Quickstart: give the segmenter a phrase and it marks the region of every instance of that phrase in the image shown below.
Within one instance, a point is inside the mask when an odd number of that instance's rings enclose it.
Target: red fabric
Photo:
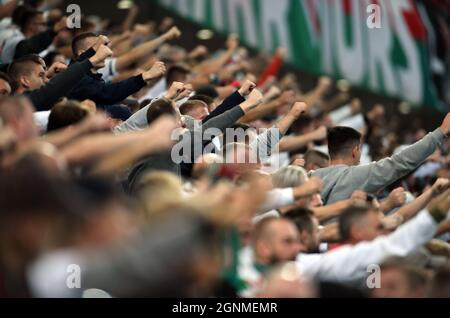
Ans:
[[[403,15],[405,20],[406,20],[409,30],[414,38],[414,39],[419,40],[425,40],[427,35],[426,30],[423,24],[418,11],[416,5],[411,1],[412,10],[408,11],[403,11]]]
[[[241,82],[237,80],[236,80],[232,82],[231,81],[230,85],[236,88],[240,88],[241,86]]]
[[[350,15],[352,12],[352,5],[350,1],[351,0],[344,0],[342,3],[343,8],[345,13],[348,15]]]
[[[257,86],[261,86],[262,85],[272,76],[276,77],[278,74],[281,68],[283,63],[283,59],[277,55],[275,55],[272,59],[271,63],[270,63],[261,76],[257,84]]]
[[[334,251],[344,246],[345,246],[345,244],[339,243],[335,243],[333,244],[329,244],[328,252]]]

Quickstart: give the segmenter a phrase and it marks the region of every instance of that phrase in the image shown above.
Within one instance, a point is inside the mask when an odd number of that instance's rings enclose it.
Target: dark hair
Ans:
[[[180,113],[183,115],[188,115],[188,113],[192,111],[198,107],[206,107],[207,109],[207,105],[202,101],[198,100],[189,100],[180,106]]]
[[[326,154],[320,151],[314,150],[308,150],[305,155],[304,158],[307,167],[311,162],[313,164],[325,162],[329,162],[330,161],[330,157]]]
[[[112,180],[108,178],[98,177],[83,177],[75,180],[75,185],[79,188],[80,192],[84,194],[84,199],[87,204],[88,202],[89,210],[93,210],[101,207],[107,204],[112,201],[116,201],[125,203],[126,201],[119,188],[116,183]]]
[[[171,101],[164,98],[162,98],[152,103],[147,112],[147,121],[149,125],[150,125],[159,118],[164,115],[176,116],[176,111],[173,106]]]
[[[330,156],[331,158],[335,158],[340,156],[345,155],[355,147],[360,145],[362,136],[359,132],[352,128],[348,127],[334,127],[328,131],[328,145]]]
[[[291,220],[296,226],[299,232],[307,231],[308,233],[312,233],[314,230],[314,224],[313,222],[314,212],[308,209],[304,208],[299,208],[292,210],[285,214],[284,218]]]
[[[65,128],[78,123],[88,116],[88,111],[80,106],[77,102],[71,101],[67,101],[58,104],[53,107],[50,114],[48,123],[47,132],[50,132]]]
[[[12,88],[13,85],[13,81],[10,76],[3,72],[0,72],[0,79],[5,81],[5,82],[9,83]]]
[[[297,119],[292,125],[290,130],[296,133],[302,133],[302,132],[305,128],[309,126],[313,123],[313,119],[311,116],[307,115],[303,115]]]
[[[207,86],[200,87],[197,91],[196,89],[196,94],[200,95],[204,95],[209,97],[213,99],[215,99],[219,97],[219,94],[215,87],[211,85],[207,85]]]
[[[47,66],[51,66],[54,62],[55,57],[59,55],[63,55],[63,54],[57,51],[53,51],[51,52],[50,52],[43,58]]]
[[[339,232],[341,241],[348,241],[350,238],[350,233],[352,225],[356,223],[366,216],[371,210],[371,206],[366,204],[360,205],[354,205],[346,209],[339,217],[338,226],[339,224]]]
[[[139,109],[142,109],[146,107],[152,103],[153,99],[146,99],[142,100],[139,104]]]
[[[132,113],[130,109],[126,106],[118,105],[114,105],[112,106],[108,106],[106,109],[106,113],[113,119],[118,119],[124,122],[128,120],[132,115]]]
[[[22,5],[15,8],[12,14],[12,23],[17,26],[20,26],[22,23],[23,17],[26,12],[31,9],[32,9],[31,7],[23,5]]]
[[[78,57],[77,53],[80,48],[81,50],[82,44],[86,39],[94,37],[96,38],[98,35],[94,33],[90,32],[84,32],[86,33],[82,33],[74,37],[72,41],[72,51],[74,59]]]
[[[210,97],[211,96],[197,94],[188,99],[190,100],[188,101],[192,100],[196,100],[204,102],[208,107],[210,107],[214,101],[214,98]]]
[[[192,72],[186,67],[182,65],[172,65],[168,70],[166,76],[167,85],[169,86],[175,81],[177,81],[177,78],[180,76],[186,76]]]
[[[19,81],[21,76],[25,75],[29,75],[31,70],[30,68],[30,64],[35,64],[42,65],[44,68],[46,65],[42,58],[34,54],[30,54],[32,55],[27,55],[22,57],[15,60],[9,65],[7,73],[12,81],[13,86],[12,88],[15,92],[19,85]]]
[[[29,22],[37,16],[43,14],[43,12],[31,7],[26,7],[26,9],[22,12],[21,13],[20,17],[19,15],[18,25],[22,31],[26,28],[25,27],[29,24]]]

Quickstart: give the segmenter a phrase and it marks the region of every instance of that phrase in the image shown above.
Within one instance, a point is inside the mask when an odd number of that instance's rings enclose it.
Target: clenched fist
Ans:
[[[156,62],[148,71],[143,73],[142,76],[144,80],[146,82],[157,79],[163,76],[166,72],[166,67],[164,63],[162,62]]]

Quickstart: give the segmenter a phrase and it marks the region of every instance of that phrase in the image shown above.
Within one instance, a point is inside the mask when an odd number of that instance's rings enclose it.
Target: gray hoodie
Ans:
[[[322,179],[324,186],[321,195],[325,205],[330,204],[350,198],[353,192],[359,190],[374,194],[407,175],[415,169],[421,164],[442,145],[446,137],[439,128],[426,136],[420,141],[389,158],[382,159],[380,161],[365,165],[355,166],[337,165],[311,172],[312,177],[318,177]]]

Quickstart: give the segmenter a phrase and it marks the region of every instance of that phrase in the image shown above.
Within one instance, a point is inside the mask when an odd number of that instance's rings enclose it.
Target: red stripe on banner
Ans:
[[[403,16],[407,24],[411,34],[416,40],[425,40],[427,35],[427,34],[426,30],[422,22],[417,8],[415,4],[412,0],[410,0],[410,2],[412,9],[409,11],[403,11]]]
[[[307,4],[307,8],[310,18],[312,22],[312,27],[313,27],[316,34],[320,34],[321,30],[320,20],[316,8],[314,1],[316,0],[309,0],[305,3]]]
[[[343,0],[342,5],[343,5],[343,9],[345,14],[350,15],[351,13],[352,5],[350,0]]]

